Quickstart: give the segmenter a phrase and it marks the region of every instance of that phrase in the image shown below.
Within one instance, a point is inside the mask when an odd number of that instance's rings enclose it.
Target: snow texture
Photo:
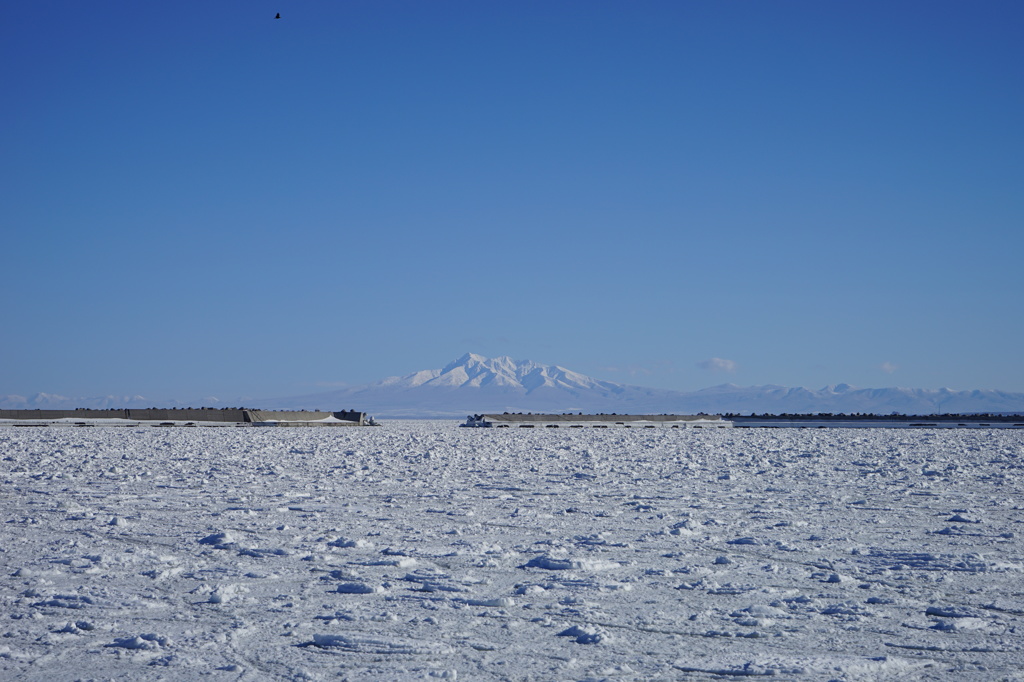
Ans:
[[[1024,678],[1024,548],[1021,540],[1024,432],[1000,430],[519,430],[459,429],[455,422],[399,422],[372,429],[293,429],[0,428],[0,477],[4,492],[0,530],[0,680],[132,679],[293,680],[705,680],[768,676],[797,680],[955,679],[965,682]]]

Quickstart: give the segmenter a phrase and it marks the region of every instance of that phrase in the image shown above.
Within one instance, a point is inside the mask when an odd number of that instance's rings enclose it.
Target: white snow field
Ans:
[[[391,422],[380,428],[345,429],[0,427],[0,601],[0,680],[704,680],[767,676],[791,680],[1024,680],[1023,432],[1003,430],[761,429],[458,429],[455,422]]]

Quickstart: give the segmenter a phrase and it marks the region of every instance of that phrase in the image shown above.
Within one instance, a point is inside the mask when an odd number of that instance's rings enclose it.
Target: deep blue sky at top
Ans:
[[[289,396],[441,366],[466,351],[558,364],[611,381],[689,390],[720,383],[1024,389],[1024,40],[1024,4],[1019,2],[529,1],[259,0],[175,3],[37,1],[7,4],[0,18],[0,267],[5,295],[0,317],[0,393],[128,394],[167,398]]]

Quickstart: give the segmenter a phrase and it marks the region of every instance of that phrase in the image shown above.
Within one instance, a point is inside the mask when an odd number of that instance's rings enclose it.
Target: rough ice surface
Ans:
[[[707,680],[751,676],[814,680],[945,679],[972,681],[1024,678],[1024,549],[1022,545],[1024,432],[1001,430],[757,430],[459,429],[454,422],[394,422],[375,429],[0,428],[0,678],[7,680],[133,679],[294,680],[597,680]]]

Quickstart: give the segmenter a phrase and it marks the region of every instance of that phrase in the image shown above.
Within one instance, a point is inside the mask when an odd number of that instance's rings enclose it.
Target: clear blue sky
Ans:
[[[156,398],[287,396],[441,366],[467,351],[556,364],[611,381],[690,391],[719,383],[1024,389],[1024,2],[624,1],[396,1],[382,0],[173,2],[35,0],[5,5],[0,22],[0,263],[5,293],[0,315],[0,394],[140,394]]]

